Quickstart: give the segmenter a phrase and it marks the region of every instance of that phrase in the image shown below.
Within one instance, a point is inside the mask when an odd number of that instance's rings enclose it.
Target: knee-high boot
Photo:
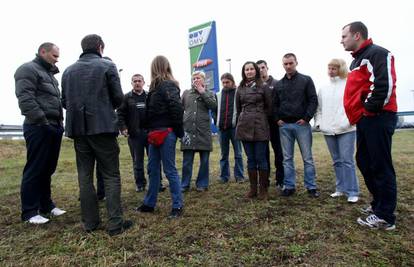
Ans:
[[[269,177],[269,171],[259,170],[259,190],[258,199],[263,200],[267,200],[268,198]]]
[[[246,195],[247,198],[253,198],[257,196],[257,182],[258,184],[257,170],[249,170],[248,173],[250,184],[250,190]]]

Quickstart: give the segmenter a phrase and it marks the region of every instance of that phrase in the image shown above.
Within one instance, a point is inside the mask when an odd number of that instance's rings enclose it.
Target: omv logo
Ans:
[[[211,30],[211,26],[210,26],[208,27],[207,27],[193,31],[189,33],[189,48],[191,48],[200,45],[205,44],[207,41]]]

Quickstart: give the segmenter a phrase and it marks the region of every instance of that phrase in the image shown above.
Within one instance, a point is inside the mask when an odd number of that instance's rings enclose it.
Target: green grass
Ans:
[[[129,151],[124,138],[120,138],[121,153],[120,158],[124,215],[135,222],[134,228],[117,237],[111,238],[102,230],[89,235],[82,230],[78,197],[77,175],[72,141],[66,138],[63,142],[58,168],[53,178],[52,187],[53,198],[57,205],[69,211],[66,215],[54,219],[47,225],[33,226],[20,222],[20,180],[25,161],[25,141],[0,141],[0,266],[146,266],[152,265],[161,266],[339,266],[414,266],[414,130],[396,132],[393,143],[393,154],[398,183],[397,231],[387,232],[365,229],[356,224],[359,208],[369,203],[370,198],[360,174],[361,201],[353,205],[347,203],[345,198],[331,199],[328,195],[334,191],[335,180],[330,157],[321,134],[314,134],[313,152],[317,171],[317,182],[322,194],[318,199],[309,199],[303,187],[303,166],[297,150],[296,157],[298,176],[297,194],[290,198],[280,198],[274,187],[273,178],[269,202],[245,199],[244,195],[248,189],[248,183],[236,184],[233,179],[228,185],[218,184],[219,164],[219,148],[216,141],[210,160],[210,190],[201,194],[194,191],[185,194],[185,212],[182,218],[175,220],[166,219],[171,203],[169,191],[160,194],[155,214],[139,214],[132,209],[142,202],[144,194],[135,192]],[[182,155],[177,149],[177,166],[181,172]],[[106,221],[106,211],[103,202],[101,208],[102,220]]]

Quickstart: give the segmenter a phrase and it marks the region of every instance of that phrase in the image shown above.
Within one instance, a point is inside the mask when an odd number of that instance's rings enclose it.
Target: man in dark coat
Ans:
[[[51,198],[51,177],[55,170],[57,165],[60,149],[63,131],[62,122],[63,118],[58,83],[54,76],[59,71],[55,64],[58,60],[59,56],[59,49],[54,43],[42,43],[39,48],[35,59],[19,67],[14,75],[16,90],[16,94],[21,112],[25,117],[23,128],[27,151],[27,161],[23,173],[21,189],[22,220],[34,224],[41,224],[46,223],[50,220],[41,215],[50,214],[54,216],[58,216],[67,212],[56,207]]]
[[[119,76],[116,66],[112,61],[102,58],[104,43],[99,35],[93,34],[84,37],[81,43],[83,51],[78,61],[67,68],[62,77],[62,103],[66,111],[66,135],[74,139],[80,192],[82,220],[85,230],[89,232],[97,229],[100,223],[98,201],[93,182],[93,174],[95,159],[100,167],[104,182],[106,197],[106,205],[108,213],[108,219],[107,230],[109,235],[116,235],[121,233],[132,226],[132,221],[123,220],[120,195],[121,191],[121,186],[119,166],[119,148],[117,140],[118,131],[117,116],[114,110],[121,105],[123,97]]]
[[[272,148],[274,153],[274,158],[276,187],[282,189],[283,187],[284,174],[283,163],[283,156],[281,144],[280,139],[279,128],[277,124],[273,122],[273,117],[269,116],[270,139]],[[268,74],[268,68],[266,60],[260,60],[256,62],[260,70],[261,77],[263,81],[272,92],[274,89],[277,82],[278,81]],[[270,170],[270,149],[266,150],[267,158]]]

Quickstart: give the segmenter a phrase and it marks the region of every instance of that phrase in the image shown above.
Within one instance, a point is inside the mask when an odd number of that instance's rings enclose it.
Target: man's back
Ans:
[[[85,135],[91,135],[105,133],[118,133],[117,121],[117,117],[114,110],[119,107],[123,99],[123,95],[119,78],[115,64],[108,60],[102,59],[100,55],[93,53],[84,53],[77,62],[67,68],[63,74],[62,79],[62,105],[67,109],[66,120],[66,133],[69,137]]]

